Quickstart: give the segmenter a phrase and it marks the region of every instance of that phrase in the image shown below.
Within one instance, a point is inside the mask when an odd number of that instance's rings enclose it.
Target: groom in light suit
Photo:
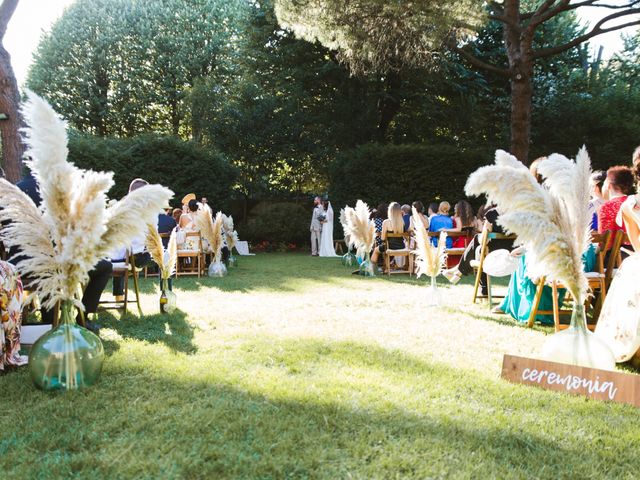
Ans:
[[[321,231],[322,225],[319,217],[323,214],[322,201],[320,197],[315,197],[314,202],[314,210],[313,210],[310,228],[311,236],[311,244],[312,256],[318,256],[319,247]]]

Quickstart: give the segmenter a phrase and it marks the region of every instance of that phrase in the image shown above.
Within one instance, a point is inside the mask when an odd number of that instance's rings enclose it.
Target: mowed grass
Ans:
[[[243,258],[227,278],[179,279],[175,285],[180,310],[171,316],[158,315],[156,284],[151,279],[142,282],[144,317],[100,314],[107,357],[100,383],[86,391],[52,394],[34,389],[25,368],[0,377],[0,470],[3,478],[212,478],[324,478],[638,478],[640,458],[636,451],[640,435],[640,417],[638,409],[509,384],[499,378],[503,353],[537,354],[550,329],[528,330],[503,317],[490,314],[486,305],[470,305],[471,282],[451,287],[442,283],[446,307],[426,308],[426,282],[404,277],[367,279],[354,276],[336,259],[321,259],[295,254],[267,254]]]

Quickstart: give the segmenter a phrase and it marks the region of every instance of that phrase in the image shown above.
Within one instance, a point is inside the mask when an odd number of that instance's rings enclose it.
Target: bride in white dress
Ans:
[[[335,257],[339,256],[335,253],[333,235],[333,231],[334,215],[331,203],[325,200],[323,203],[325,219],[322,224],[322,228],[320,240],[320,244],[319,257]]]
[[[640,194],[629,196],[621,207],[618,219],[618,223],[624,222],[631,244],[636,252],[625,259],[615,276],[608,291],[601,314],[594,333],[607,342],[614,353],[616,362],[625,362],[639,353],[640,345],[640,284],[638,280],[640,276]],[[640,177],[640,168],[638,168],[637,177]]]

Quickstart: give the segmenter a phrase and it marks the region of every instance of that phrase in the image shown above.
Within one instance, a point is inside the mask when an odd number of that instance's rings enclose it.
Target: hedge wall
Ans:
[[[310,235],[309,230],[311,215],[314,208],[310,205],[307,209],[303,205],[291,202],[263,202],[256,205],[250,212],[246,225],[238,224],[237,228],[240,238],[254,243],[265,241],[276,243],[290,243],[301,244],[308,243]]]
[[[171,205],[180,207],[180,201],[185,194],[192,192],[199,196],[206,196],[214,209],[226,208],[231,198],[233,185],[236,178],[236,171],[221,154],[207,150],[191,142],[185,142],[173,136],[145,135],[127,139],[105,138],[76,134],[70,135],[69,146],[69,159],[81,168],[114,172],[115,187],[109,192],[110,198],[119,198],[126,194],[130,181],[138,176],[152,183],[159,183],[173,190],[175,195]]]
[[[446,200],[453,204],[464,197],[464,187],[467,177],[480,166],[492,163],[494,154],[490,151],[478,150],[465,150],[449,145],[419,145],[415,144],[395,145],[367,144],[340,154],[330,166],[329,175],[330,184],[329,195],[337,215],[340,209],[346,205],[354,206],[357,199],[362,199],[372,207],[384,202],[396,201],[402,204],[420,200],[427,206],[428,202]],[[473,204],[478,204],[479,200],[473,200]]]

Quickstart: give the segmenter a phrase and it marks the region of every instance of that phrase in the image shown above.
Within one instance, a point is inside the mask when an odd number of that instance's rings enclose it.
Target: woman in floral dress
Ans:
[[[20,345],[20,340],[21,318],[23,302],[23,291],[22,284],[13,266],[6,262],[0,260],[0,371],[4,371],[6,367],[23,365],[27,363],[27,358],[19,355]]]

